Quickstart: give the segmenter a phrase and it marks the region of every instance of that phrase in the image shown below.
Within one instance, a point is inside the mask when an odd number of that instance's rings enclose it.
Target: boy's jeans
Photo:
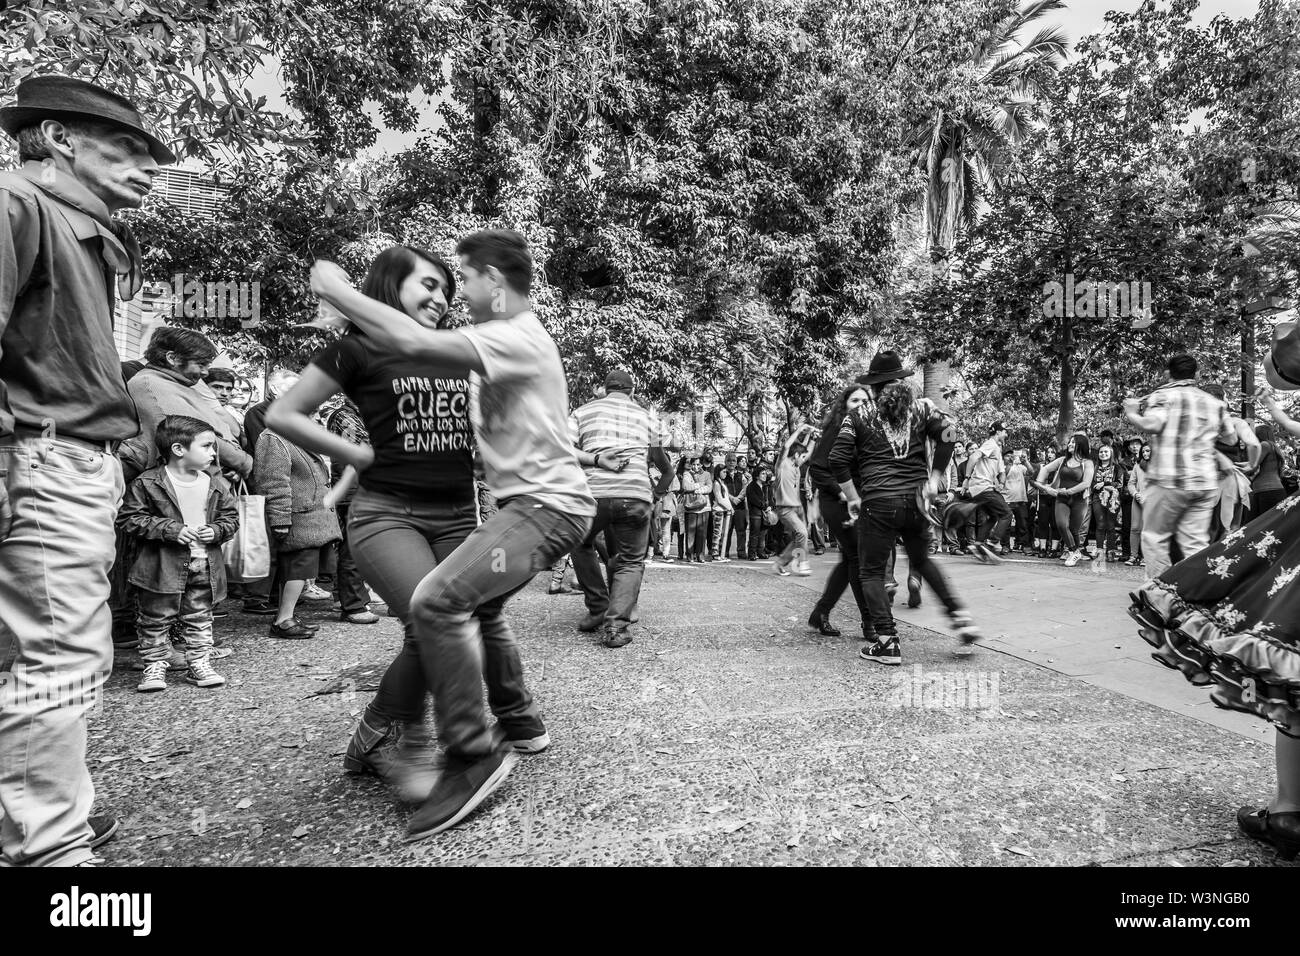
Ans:
[[[496,597],[512,595],[584,540],[593,518],[555,511],[525,495],[508,500],[417,586],[411,602],[422,667],[433,695],[439,739],[448,755],[472,761],[490,754],[496,744],[488,725],[482,690],[485,680],[491,707],[501,723],[540,724],[540,717],[527,688],[515,638],[500,609],[474,617],[474,611]]]
[[[209,656],[213,643],[213,598],[207,558],[190,557],[185,592],[177,594],[167,594],[139,589],[138,594],[136,631],[139,639],[139,654],[146,663],[169,661],[173,625],[178,625],[175,635],[184,641],[186,661],[191,663]]]
[[[797,507],[790,507],[780,506],[776,508],[781,524],[790,532],[790,539],[778,560],[782,566],[788,566],[798,553],[800,563],[806,562],[808,549],[807,532],[802,519],[801,509]]]
[[[92,858],[88,818],[95,792],[85,761],[87,712],[98,703],[100,690],[112,666],[111,616],[108,606],[110,572],[115,554],[114,523],[123,492],[122,468],[114,454],[77,443],[23,434],[0,437],[0,480],[7,490],[13,514],[13,525],[0,546],[0,860],[7,865],[74,865]]]

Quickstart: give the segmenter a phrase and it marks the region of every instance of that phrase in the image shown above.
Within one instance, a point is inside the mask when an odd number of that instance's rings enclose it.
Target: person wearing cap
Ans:
[[[41,75],[18,84],[16,103],[0,108],[0,128],[17,140],[20,169],[0,173],[0,517],[0,654],[9,678],[0,701],[0,859],[7,865],[81,865],[93,861],[93,849],[113,834],[115,820],[89,817],[95,794],[86,762],[86,713],[95,702],[113,661],[108,581],[115,554],[114,522],[125,489],[116,446],[139,431],[113,338],[113,298],[132,299],[143,284],[137,244],[112,214],[140,206],[161,166],[175,161],[173,153],[146,129],[130,101],[102,87],[69,77]],[[59,694],[72,677],[78,693]]]
[[[1130,613],[1138,623],[1140,636],[1156,648],[1153,658],[1179,671],[1194,685],[1211,687],[1211,700],[1220,707],[1252,714],[1270,722],[1275,730],[1276,787],[1268,801],[1252,802],[1237,809],[1236,822],[1240,832],[1274,850],[1286,862],[1300,855],[1300,686],[1300,556],[1300,496],[1291,496],[1202,552],[1164,570],[1136,591]],[[1275,339],[1264,369],[1270,385],[1286,390],[1300,389],[1300,340],[1291,329],[1275,330]],[[1273,415],[1278,405],[1271,392],[1262,388],[1258,396]],[[1300,434],[1300,427],[1283,413],[1278,422],[1292,434]],[[1179,381],[1187,373],[1186,365],[1179,367]]]
[[[928,582],[946,609],[963,651],[981,636],[929,554],[930,532],[929,508],[938,491],[954,448],[955,426],[930,400],[917,397],[906,379],[912,375],[894,351],[883,351],[873,358],[867,374],[855,380],[870,389],[869,399],[846,416],[828,457],[829,468],[844,495],[849,519],[858,522],[860,574],[873,630],[858,653],[862,659],[891,666],[903,663],[896,626],[886,594],[885,573],[889,555],[901,535],[909,560],[909,573]],[[860,487],[855,483],[852,470],[856,463]]]
[[[1192,355],[1174,355],[1168,362],[1169,381],[1144,399],[1130,397],[1123,402],[1127,420],[1151,436],[1152,457],[1146,472],[1146,498],[1143,514],[1142,548],[1148,577],[1156,578],[1170,566],[1170,541],[1175,537],[1185,560],[1208,546],[1211,517],[1220,491],[1215,441],[1235,441],[1236,433],[1223,400],[1204,391],[1196,382],[1197,364]]]
[[[1012,512],[1001,490],[1005,485],[1005,466],[1002,454],[1002,446],[1008,434],[1004,421],[998,420],[990,425],[988,439],[973,451],[967,461],[966,487],[972,502],[978,506],[977,532],[972,547],[977,557],[987,563],[997,562],[1002,552],[1001,541],[1011,524]]]
[[[570,431],[598,511],[584,541],[572,551],[574,569],[583,591],[588,613],[578,628],[585,632],[603,631],[603,644],[610,648],[621,648],[633,640],[629,629],[634,619],[644,574],[653,500],[665,494],[674,477],[665,448],[670,439],[663,426],[632,398],[636,386],[629,371],[614,368],[604,379],[605,395],[577,408],[569,418]],[[608,571],[595,550],[596,536],[606,536],[611,546]],[[649,465],[652,461],[660,473],[658,488],[651,489]]]

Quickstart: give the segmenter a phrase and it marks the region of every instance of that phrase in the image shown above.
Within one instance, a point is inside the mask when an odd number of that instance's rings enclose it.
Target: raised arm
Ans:
[[[1271,390],[1262,388],[1257,391],[1257,398],[1262,401],[1270,416],[1279,427],[1294,437],[1300,437],[1300,424],[1290,417],[1280,406],[1274,397]]]
[[[345,272],[332,262],[318,259],[311,270],[311,285],[313,292],[336,308],[366,333],[381,351],[429,363],[431,370],[463,376],[468,370],[483,374],[484,369],[478,352],[467,338],[455,331],[424,328],[407,315],[359,292],[350,283]]]

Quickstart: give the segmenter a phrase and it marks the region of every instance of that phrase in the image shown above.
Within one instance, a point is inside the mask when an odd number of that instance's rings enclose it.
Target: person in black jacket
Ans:
[[[886,594],[885,575],[887,561],[897,536],[902,536],[911,569],[932,587],[947,611],[964,651],[981,636],[952,592],[943,574],[930,559],[928,510],[939,489],[954,448],[955,426],[930,400],[916,397],[905,379],[912,374],[893,351],[883,351],[872,360],[868,373],[856,381],[871,388],[871,398],[846,416],[833,445],[827,462],[846,499],[849,518],[857,521],[862,587],[875,633],[858,653],[863,659],[889,665],[902,664],[897,631]],[[852,478],[855,463],[859,474],[861,490]],[[927,465],[928,443],[933,445],[932,459]]]
[[[766,529],[764,513],[770,506],[768,491],[770,479],[770,471],[765,465],[755,464],[754,478],[748,483],[745,494],[749,525],[749,533],[748,560],[754,561],[768,558],[769,554],[763,546]]]
[[[837,637],[842,633],[829,623],[829,614],[843,594],[846,587],[851,587],[860,613],[864,638],[872,633],[871,619],[862,588],[856,529],[848,516],[846,498],[830,469],[828,458],[844,417],[869,399],[865,386],[854,384],[842,392],[822,421],[821,432],[810,457],[808,469],[818,495],[820,510],[832,535],[839,544],[840,560],[828,578],[823,592],[811,614],[808,623],[823,635]],[[855,460],[849,466],[854,485],[860,484]]]

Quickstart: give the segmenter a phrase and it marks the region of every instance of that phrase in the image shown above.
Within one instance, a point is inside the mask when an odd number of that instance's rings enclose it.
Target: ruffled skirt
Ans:
[[[1295,495],[1213,545],[1174,566],[1132,594],[1131,615],[1138,621],[1140,635],[1155,648],[1154,659],[1179,671],[1195,686],[1214,685],[1210,696],[1217,706],[1255,714],[1293,733],[1300,733],[1300,581],[1300,495]]]

